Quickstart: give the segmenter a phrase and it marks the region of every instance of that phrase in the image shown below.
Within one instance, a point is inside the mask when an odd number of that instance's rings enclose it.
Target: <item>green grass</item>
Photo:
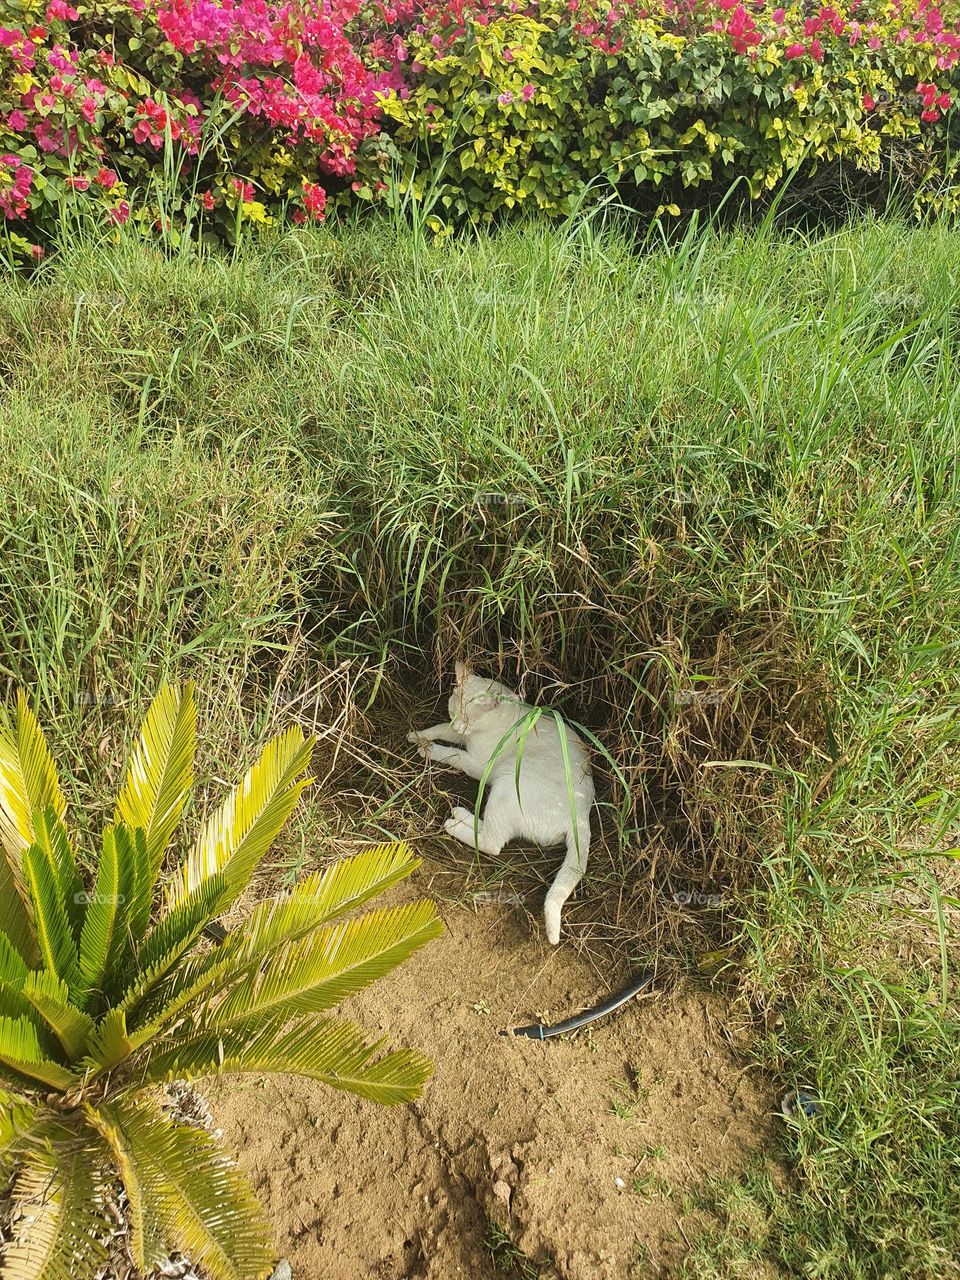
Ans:
[[[504,1228],[489,1220],[484,1238],[484,1245],[489,1254],[496,1272],[512,1280],[539,1280],[551,1266],[549,1262],[540,1263],[535,1261],[523,1252]]]
[[[623,775],[602,768],[605,840],[590,878],[594,924],[632,957],[656,948],[696,960],[703,950],[729,948],[725,973],[764,1015],[757,1052],[779,1086],[814,1088],[826,1101],[819,1121],[783,1131],[796,1176],[785,1189],[758,1177],[713,1196],[713,1222],[688,1264],[694,1275],[744,1275],[750,1252],[784,1273],[830,1280],[938,1277],[960,1258],[956,901],[943,851],[956,838],[960,679],[960,472],[960,233],[871,221],[816,240],[759,231],[692,231],[672,246],[638,245],[594,220],[440,245],[384,223],[286,238],[228,259],[81,243],[33,282],[1,285],[0,674],[30,686],[81,790],[97,753],[108,759],[164,674],[194,674],[213,711],[204,768],[216,778],[252,709],[260,729],[290,713],[291,691],[315,690],[318,719],[350,702],[342,729],[386,788],[361,831],[399,829],[424,809],[413,787],[395,797],[364,707],[393,721],[413,714],[406,696],[467,651],[595,731]],[[288,870],[311,856],[290,850]]]

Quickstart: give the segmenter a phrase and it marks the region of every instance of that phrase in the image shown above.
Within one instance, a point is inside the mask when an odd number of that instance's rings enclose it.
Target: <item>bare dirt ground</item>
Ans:
[[[568,944],[552,949],[509,904],[470,909],[446,904],[446,934],[344,1009],[364,1027],[429,1052],[437,1066],[421,1101],[408,1107],[383,1108],[308,1081],[248,1078],[209,1085],[205,1090],[229,1150],[235,1151],[276,1224],[278,1246],[298,1280],[444,1280],[454,1277],[561,1277],[565,1280],[627,1280],[672,1275],[686,1250],[691,1191],[709,1175],[734,1174],[769,1142],[776,1099],[771,1084],[746,1069],[732,1010],[723,998],[686,987],[640,999],[573,1037],[544,1043],[498,1036],[501,1029],[544,1019],[552,1022],[597,1002],[630,975],[598,971],[598,962]],[[415,879],[414,892],[442,897],[446,871],[427,867]]]

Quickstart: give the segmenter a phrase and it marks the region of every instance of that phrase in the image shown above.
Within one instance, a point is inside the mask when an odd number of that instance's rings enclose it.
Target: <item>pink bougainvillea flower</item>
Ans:
[[[804,56],[806,52],[805,46],[800,43],[792,43],[785,48],[784,55],[787,59],[796,59]]]
[[[49,22],[56,20],[69,21],[76,21],[79,17],[78,11],[63,0],[49,0],[46,10],[46,20]]]
[[[116,184],[118,180],[118,176],[116,172],[109,168],[102,166],[96,175],[95,182],[100,186],[106,190],[112,189]]]
[[[121,201],[118,205],[108,210],[108,216],[111,221],[118,225],[122,225],[128,221],[130,214],[130,207],[128,201]]]
[[[513,94],[509,90],[503,92],[498,96],[497,100],[500,105],[505,106],[512,104],[513,100]]]
[[[867,112],[874,110],[876,106],[876,101],[871,94],[864,94],[862,100],[862,106]]]
[[[813,39],[808,47],[808,52],[815,62],[821,63],[823,59],[823,47],[820,39]]]
[[[322,221],[325,217],[325,207],[328,195],[322,186],[312,183],[304,179],[302,184],[303,188],[303,204],[307,216],[316,221]]]
[[[81,175],[67,177],[65,181],[67,186],[78,191],[85,191],[89,189],[90,185],[90,179]]]
[[[524,101],[530,101],[533,97],[536,91],[535,85],[528,83],[522,87],[521,94]]]
[[[212,191],[208,189],[202,194],[202,204],[207,211],[212,211],[215,207],[215,198]]]

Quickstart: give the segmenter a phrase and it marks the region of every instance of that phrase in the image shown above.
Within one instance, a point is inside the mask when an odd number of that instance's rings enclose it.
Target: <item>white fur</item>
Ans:
[[[523,739],[523,717],[533,710],[505,685],[473,675],[461,664],[457,664],[457,682],[449,703],[449,722],[407,735],[425,758],[457,769],[479,780],[504,736],[515,729],[491,767],[487,783],[487,800],[482,819],[475,824],[474,814],[464,807],[456,807],[444,826],[449,834],[484,853],[496,856],[507,842],[520,837],[544,846],[566,843],[566,856],[546,897],[544,911],[547,938],[551,944],[559,943],[561,909],[586,870],[590,838],[590,813],[594,798],[593,778],[584,744],[574,731],[563,724],[572,777],[573,816],[561,743],[559,723],[552,714],[543,714]],[[519,796],[516,773],[518,753],[520,757]]]

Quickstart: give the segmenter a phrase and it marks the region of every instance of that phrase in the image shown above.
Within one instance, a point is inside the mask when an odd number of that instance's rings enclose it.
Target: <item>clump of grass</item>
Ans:
[[[501,1226],[489,1220],[484,1238],[484,1245],[490,1255],[497,1272],[513,1280],[539,1280],[551,1266],[549,1262],[540,1263],[531,1258],[522,1251],[510,1235]]]

